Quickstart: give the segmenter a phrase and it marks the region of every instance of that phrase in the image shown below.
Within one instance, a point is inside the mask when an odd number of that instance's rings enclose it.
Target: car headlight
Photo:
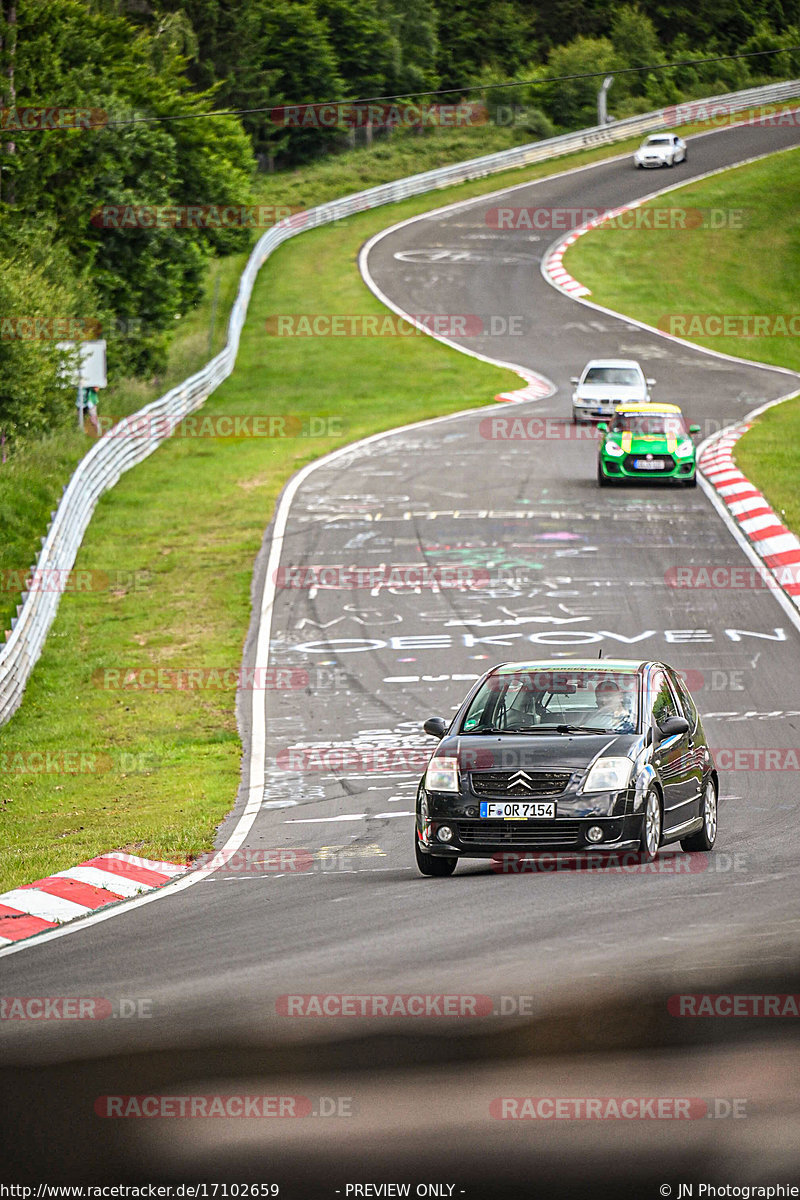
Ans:
[[[599,759],[591,768],[581,790],[585,792],[598,791],[614,791],[624,789],[629,785],[633,771],[633,764],[630,759],[623,757],[605,757]]]
[[[619,457],[623,456],[624,452],[622,448],[618,443],[611,441],[607,441],[604,446],[604,452],[614,457]]]
[[[675,453],[678,458],[688,458],[694,453],[694,443],[689,439],[683,439],[677,443]]]
[[[425,781],[426,790],[444,792],[459,792],[459,786],[457,757],[434,757],[431,761],[426,772]]]

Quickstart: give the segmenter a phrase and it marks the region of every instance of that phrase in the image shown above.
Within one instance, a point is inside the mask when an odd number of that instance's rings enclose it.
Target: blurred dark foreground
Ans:
[[[578,1198],[678,1196],[678,1184],[692,1184],[694,1196],[714,1196],[699,1186],[800,1186],[800,1017],[674,1017],[669,1010],[669,995],[697,990],[683,980],[668,992],[577,997],[532,1020],[476,1033],[458,1022],[370,1028],[368,1034],[321,1041],[226,1042],[222,1031],[215,1045],[195,1044],[188,1021],[184,1045],[38,1064],[28,1049],[12,1065],[13,1043],[5,1039],[5,1063],[0,1070],[3,1139],[2,1176],[8,1183],[277,1184],[286,1200],[387,1195]],[[182,1097],[285,1097],[283,1117],[141,1118],[97,1115],[145,1106],[143,1097]],[[788,978],[732,978],[716,991],[741,995],[800,994],[799,969]],[[663,1116],[614,1117],[615,1105],[644,1098],[661,1099]],[[586,1098],[601,1100],[603,1119],[581,1117]],[[408,1185],[408,1191],[362,1190],[367,1185]],[[556,1117],[556,1099],[570,1100]]]

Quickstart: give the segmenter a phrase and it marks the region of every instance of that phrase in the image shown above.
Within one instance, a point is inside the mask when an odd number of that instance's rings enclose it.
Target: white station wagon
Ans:
[[[617,404],[625,402],[646,403],[651,401],[649,388],[655,385],[655,379],[646,378],[640,365],[636,360],[613,359],[597,359],[588,362],[579,378],[574,376],[571,381],[575,388],[572,398],[572,423],[588,419],[602,419],[612,415]]]

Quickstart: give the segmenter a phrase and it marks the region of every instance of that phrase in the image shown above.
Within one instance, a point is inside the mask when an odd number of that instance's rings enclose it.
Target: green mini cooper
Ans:
[[[696,449],[691,435],[701,431],[698,425],[687,426],[679,406],[628,403],[618,405],[610,422],[599,424],[598,428],[602,435],[598,459],[598,485],[607,486],[616,481],[645,478],[670,481],[689,487],[696,487]]]

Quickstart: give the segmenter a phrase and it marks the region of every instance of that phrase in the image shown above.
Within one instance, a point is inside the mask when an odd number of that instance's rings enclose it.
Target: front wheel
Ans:
[[[597,477],[598,487],[606,487],[610,486],[610,482],[601,469],[598,465]]]
[[[457,865],[457,859],[448,857],[438,857],[424,852],[420,847],[419,841],[415,833],[415,851],[417,867],[422,875],[431,877],[447,877],[452,875]]]
[[[646,795],[645,802],[644,821],[640,839],[639,852],[643,862],[652,862],[656,857],[661,843],[662,829],[662,821],[660,800],[657,792],[651,788]]]
[[[703,825],[701,830],[697,833],[681,840],[681,846],[684,851],[691,852],[709,852],[713,847],[715,842],[717,830],[717,798],[716,787],[712,778],[708,778],[703,797]]]
[[[683,486],[687,488],[696,488],[697,482],[696,475],[692,475],[692,477],[683,481]]]

